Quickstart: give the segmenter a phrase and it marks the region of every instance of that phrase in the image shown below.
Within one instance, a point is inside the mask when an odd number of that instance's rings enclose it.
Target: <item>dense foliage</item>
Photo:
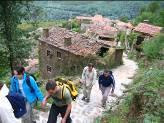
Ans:
[[[69,20],[71,21],[66,21],[62,23],[62,27],[65,28],[66,28],[75,32],[80,32],[80,24],[74,19]]]
[[[0,19],[1,17],[0,24],[0,38],[1,36],[0,45],[0,54],[3,54],[1,55],[0,64],[0,72],[5,73],[9,72],[9,69],[11,73],[12,73],[15,66],[21,63],[22,64],[26,63],[25,62],[25,59],[30,57],[29,56],[31,51],[31,46],[32,44],[29,38],[27,38],[27,32],[22,30],[21,28],[18,28],[18,25],[27,20],[27,21],[31,20],[31,18],[29,19],[27,18],[28,13],[34,13],[29,10],[30,6],[29,2],[23,1],[16,1],[18,2],[12,1],[1,1],[0,4]],[[34,8],[31,10],[34,11]],[[2,76],[4,75],[2,74],[1,74]]]
[[[127,21],[127,19],[131,19],[138,15],[139,11],[140,8],[149,3],[151,2],[149,1],[108,1],[39,1],[35,2],[35,4],[43,8],[44,12],[45,12],[45,16],[41,16],[43,17],[40,19],[47,20],[53,20],[66,19],[81,15],[88,16],[92,16],[96,14],[100,14],[107,17],[115,19],[117,19],[120,17],[124,18],[124,19],[125,21],[125,16]]]
[[[140,12],[138,16],[134,19],[134,24],[137,24],[144,21],[145,20],[146,20],[150,23],[154,25],[161,26],[163,27],[164,25],[164,7],[162,6],[163,4],[161,6],[159,2],[153,2],[151,3],[145,7],[144,6],[141,10],[140,8]]]
[[[164,58],[163,54],[164,56],[163,51],[164,53],[164,43],[163,38],[164,40],[164,35],[159,35],[161,36],[155,37],[155,38],[148,41],[145,41],[143,45],[144,54],[149,58],[163,59]]]

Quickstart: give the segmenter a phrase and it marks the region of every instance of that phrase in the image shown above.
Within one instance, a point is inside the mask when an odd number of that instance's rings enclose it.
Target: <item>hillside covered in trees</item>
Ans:
[[[51,20],[58,19],[56,20],[62,19],[66,19],[81,15],[90,16],[92,16],[96,14],[100,14],[107,17],[114,19],[117,19],[121,17],[126,17],[129,19],[131,19],[138,15],[139,13],[140,8],[144,7],[144,6],[149,4],[149,3],[153,1],[35,1],[34,4],[40,7],[44,10],[45,15],[43,16],[42,17],[43,20]],[[161,6],[163,6],[164,4],[163,5],[161,1]]]

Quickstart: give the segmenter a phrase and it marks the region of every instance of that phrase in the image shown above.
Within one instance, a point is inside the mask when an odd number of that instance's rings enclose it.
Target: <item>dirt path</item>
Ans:
[[[73,122],[74,123],[93,123],[93,120],[97,117],[102,115],[102,113],[104,110],[101,106],[101,102],[102,96],[100,91],[98,87],[98,83],[96,83],[93,88],[92,92],[91,93],[91,100],[89,103],[85,103],[85,102],[81,100],[82,94],[80,94],[76,101],[77,102],[73,102],[73,106],[71,115]],[[113,73],[115,77],[116,84],[115,93],[116,95],[121,96],[122,94],[123,89],[124,89],[121,83],[126,84],[128,84],[133,80],[129,79],[129,78],[133,76],[135,73],[137,68],[137,64],[133,61],[128,59],[127,56],[124,55],[123,59],[124,63],[124,64],[120,66],[115,69],[113,69]],[[36,123],[46,123],[47,117],[48,117],[48,113],[39,112],[39,121]],[[108,101],[107,107],[109,107],[110,104],[116,100],[116,98],[114,97],[109,96]],[[60,120],[58,122],[60,123]],[[60,117],[58,118],[61,119]]]

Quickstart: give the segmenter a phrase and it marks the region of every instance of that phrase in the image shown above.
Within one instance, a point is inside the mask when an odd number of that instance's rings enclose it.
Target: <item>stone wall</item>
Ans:
[[[43,42],[40,42],[39,45],[39,67],[41,75],[41,76],[43,79],[47,79],[54,78],[55,76],[64,74],[65,75],[81,74],[84,67],[90,62],[96,63],[95,62],[95,57],[90,57],[92,56],[87,57],[83,57],[81,56],[75,55],[66,51],[62,50],[57,47],[53,46]],[[47,66],[51,67],[51,72],[48,72],[47,70]],[[58,52],[62,53],[61,54],[61,58],[57,57]],[[50,52],[50,55],[47,56],[47,50],[51,51]]]
[[[123,56],[123,50],[125,49],[120,48],[116,48],[115,51],[115,65],[121,65],[123,62],[122,58]]]
[[[112,51],[113,52],[108,54],[108,56],[104,57],[104,60],[103,60],[105,63],[98,61],[103,61],[96,55],[91,55],[84,57],[73,54],[64,50],[60,49],[59,48],[40,41],[39,46],[39,67],[42,79],[48,79],[53,78],[58,75],[74,75],[81,74],[84,67],[90,62],[92,62],[96,67],[101,66],[102,66],[102,68],[109,66],[112,66],[119,65],[122,63],[122,59],[123,49],[122,50],[120,49],[110,48],[110,52]]]

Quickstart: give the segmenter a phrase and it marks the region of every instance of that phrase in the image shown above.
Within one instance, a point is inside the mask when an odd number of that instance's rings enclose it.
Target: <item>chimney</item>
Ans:
[[[149,24],[149,20],[143,20],[143,22]]]
[[[64,37],[64,46],[70,46],[72,44],[71,37]]]
[[[46,28],[44,29],[43,30],[43,37],[48,38],[49,36],[49,30],[50,29]]]

